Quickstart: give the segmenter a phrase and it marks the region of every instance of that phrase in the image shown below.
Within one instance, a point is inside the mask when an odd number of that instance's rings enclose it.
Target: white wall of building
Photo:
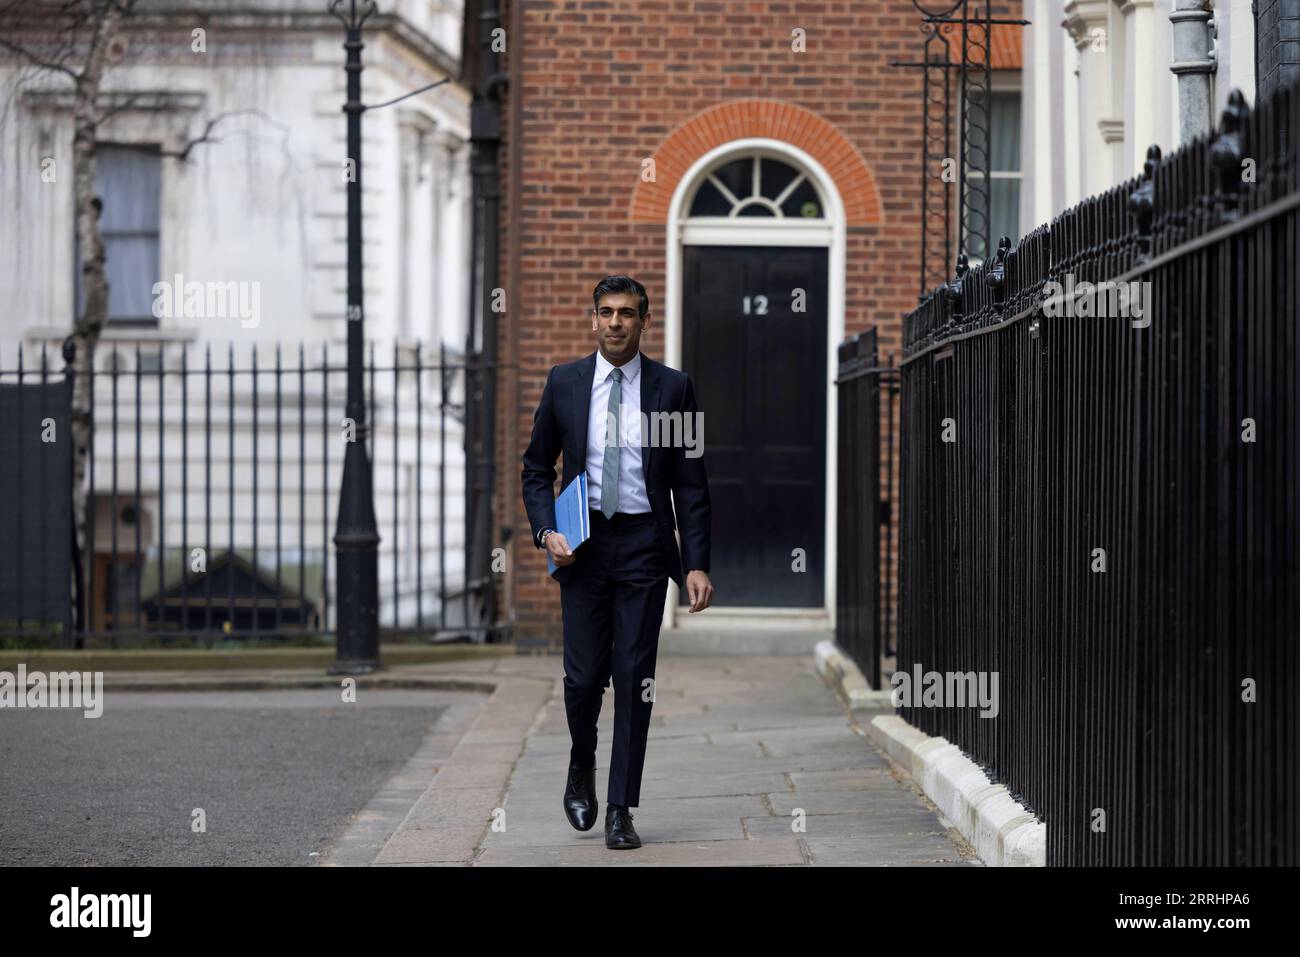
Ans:
[[[114,514],[118,514],[119,554],[134,554],[136,528],[120,524],[123,506],[138,505],[142,556],[153,570],[162,544],[169,559],[200,546],[213,558],[232,546],[247,556],[255,542],[265,572],[274,566],[277,533],[286,583],[296,585],[299,565],[333,574],[332,539],[342,458],[343,374],[297,376],[299,343],[309,367],[343,369],[346,334],[346,138],[343,30],[318,0],[274,3],[204,3],[210,17],[143,24],[127,32],[128,54],[108,73],[105,90],[138,101],[104,123],[99,139],[180,150],[222,117],[187,159],[161,158],[158,279],[257,289],[256,323],[236,313],[162,316],[154,328],[109,326],[95,361],[94,552],[110,551]],[[362,117],[366,333],[380,367],[405,366],[395,397],[392,371],[377,374],[372,398],[375,504],[380,530],[381,624],[391,625],[396,585],[400,624],[415,625],[418,595],[425,625],[438,620],[440,569],[453,592],[463,579],[464,433],[458,418],[440,416],[444,381],[434,368],[422,374],[418,402],[410,367],[419,342],[423,367],[437,366],[440,347],[459,354],[466,339],[470,253],[469,92],[453,82]],[[59,78],[0,56],[0,301],[0,377],[12,383],[18,344],[25,346],[27,370],[43,345],[55,370],[63,368],[58,346],[73,328],[75,305],[75,247],[70,98]],[[438,80],[460,58],[460,0],[403,0],[384,5],[401,23],[367,22],[362,100],[376,105]],[[201,369],[209,349],[216,370],[226,370],[233,350],[236,377],[214,376],[210,424]],[[117,480],[111,439],[113,350],[119,370]],[[282,347],[284,405],[277,430],[274,366],[277,343]],[[134,397],[137,344],[142,368],[166,373],[144,378],[139,410]],[[446,382],[451,403],[463,402],[462,379],[453,373]],[[205,28],[206,52],[192,50],[194,24]],[[46,159],[53,160],[54,182],[43,180]],[[300,452],[300,413],[308,436]]]
[[[206,25],[206,52],[194,52],[186,22],[128,35],[129,51],[103,84],[108,92],[156,94],[150,109],[129,109],[107,121],[101,140],[159,144],[174,150],[201,136],[210,119],[223,117],[187,160],[163,158],[159,280],[257,283],[261,317],[256,326],[220,316],[163,318],[151,336],[221,341],[341,341],[346,335],[345,131],[342,29],[332,18],[291,20],[281,29],[248,17],[225,21],[218,16]],[[363,116],[367,337],[383,343],[403,335],[460,347],[464,340],[469,255],[468,92],[453,83]],[[70,110],[58,78],[7,58],[0,62],[0,142],[3,148],[0,206],[12,213],[0,218],[0,295],[9,306],[0,316],[0,341],[64,337],[73,324],[75,262]],[[372,20],[368,25],[362,99],[375,104],[439,79],[438,68]],[[396,6],[449,45],[448,56],[459,57],[459,4],[405,2]],[[320,3],[284,3],[280,8],[320,14]],[[42,182],[42,160],[55,162],[56,182]]]
[[[1178,83],[1169,66],[1173,63],[1172,0],[1024,0],[1023,16],[1032,22],[1025,29],[1023,168],[1025,173],[1021,213],[1022,233],[1050,220],[1063,209],[1140,173],[1149,146],[1157,143],[1166,154],[1180,146]],[[1250,103],[1254,95],[1254,23],[1249,0],[1213,0],[1217,67],[1213,79],[1216,123],[1232,88],[1241,88]]]

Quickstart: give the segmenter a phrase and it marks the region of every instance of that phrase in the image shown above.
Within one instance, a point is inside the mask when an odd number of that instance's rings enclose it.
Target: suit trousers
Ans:
[[[561,587],[565,707],[571,738],[570,764],[585,768],[595,767],[598,721],[605,689],[611,682],[614,690],[614,718],[606,802],[637,807],[653,700],[653,681],[669,571],[653,513],[616,513],[612,519],[592,509],[590,537],[574,551],[574,572]]]

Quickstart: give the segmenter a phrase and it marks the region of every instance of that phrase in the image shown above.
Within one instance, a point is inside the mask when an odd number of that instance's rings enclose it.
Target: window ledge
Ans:
[[[162,328],[142,326],[116,326],[109,324],[102,330],[99,341],[184,342],[193,342],[198,340],[200,330],[193,328]],[[32,327],[24,331],[24,338],[29,341],[41,341],[63,343],[72,333],[72,328],[62,329],[47,327]]]

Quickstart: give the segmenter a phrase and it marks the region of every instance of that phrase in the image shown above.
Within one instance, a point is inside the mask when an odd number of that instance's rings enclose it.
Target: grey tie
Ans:
[[[619,462],[618,427],[620,423],[622,370],[615,368],[608,374],[612,381],[606,418],[607,422],[606,443],[602,467],[602,488],[601,511],[610,520],[617,510],[619,493]],[[612,424],[614,428],[614,443],[610,441],[609,428]]]

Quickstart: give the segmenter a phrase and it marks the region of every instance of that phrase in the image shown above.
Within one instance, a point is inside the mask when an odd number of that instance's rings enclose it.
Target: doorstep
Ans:
[[[660,633],[659,650],[661,654],[686,655],[745,655],[810,656],[819,642],[834,638],[824,609],[767,609],[711,607],[694,616],[679,608],[671,625],[666,622]]]

